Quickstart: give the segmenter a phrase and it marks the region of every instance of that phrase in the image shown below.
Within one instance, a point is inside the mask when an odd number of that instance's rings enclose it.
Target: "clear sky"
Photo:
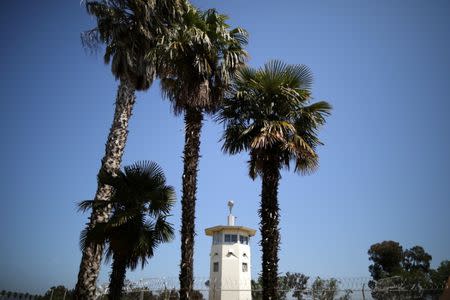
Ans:
[[[400,242],[405,248],[421,244],[433,257],[432,267],[450,256],[450,95],[450,1],[299,1],[237,0],[217,1],[195,0],[194,4],[204,8],[214,7],[230,16],[230,23],[246,28],[250,33],[250,65],[259,66],[270,59],[309,65],[315,76],[313,91],[315,100],[327,100],[334,106],[333,113],[320,135],[326,145],[319,149],[321,167],[315,174],[305,177],[283,172],[279,195],[281,211],[281,232],[280,271],[302,272],[308,275],[347,277],[369,275],[367,251],[371,244],[390,239]],[[9,1],[2,6],[0,22],[0,74],[1,198],[0,289],[41,293],[54,284],[74,287],[81,255],[78,244],[79,233],[89,216],[76,213],[75,202],[92,198],[96,188],[96,177],[112,117],[117,84],[101,57],[86,53],[80,45],[80,32],[93,26],[93,22],[78,1],[49,0],[45,1]],[[258,228],[260,181],[251,181],[247,176],[247,154],[232,157],[221,154],[219,139],[222,128],[207,120],[202,137],[196,224],[195,276],[208,276],[210,239],[204,235],[204,228],[226,223],[226,201],[233,198],[238,224]],[[155,160],[165,170],[169,184],[175,186],[179,201],[181,190],[183,131],[182,118],[172,116],[168,102],[162,100],[156,83],[147,93],[140,93],[130,125],[130,134],[123,161],[128,164],[138,160]],[[174,243],[162,246],[144,270],[128,274],[131,279],[166,276],[177,277],[180,254],[178,233]],[[254,276],[261,270],[258,235],[252,240]],[[171,220],[178,229],[180,225],[180,205],[177,201]],[[109,268],[104,265],[100,278],[101,283],[107,280]]]

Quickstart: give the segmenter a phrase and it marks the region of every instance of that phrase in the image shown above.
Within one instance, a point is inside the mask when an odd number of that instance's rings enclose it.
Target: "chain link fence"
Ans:
[[[280,276],[278,295],[280,300],[414,300],[418,299],[433,300],[450,300],[450,290],[449,283],[437,287],[430,286],[421,282],[409,281],[399,277],[393,277],[373,282],[368,277],[346,278],[311,278],[298,274],[300,276]],[[245,282],[241,282],[234,280],[225,280],[221,282],[210,282],[208,277],[197,277],[194,281],[192,300],[262,300],[262,288],[260,283],[252,281],[250,286]],[[152,278],[125,282],[123,300],[179,300],[179,282],[177,277],[163,278]],[[33,295],[1,291],[0,300],[15,300],[19,299],[34,300],[73,300],[73,290],[68,290],[62,286],[52,288],[44,295]],[[108,284],[104,283],[97,288],[97,300],[108,300]],[[447,295],[442,295],[444,290]]]
[[[376,283],[366,277],[346,278],[324,278],[317,277],[308,279],[306,284],[292,287],[287,287],[285,283],[280,282],[278,293],[280,300],[383,300],[411,300],[416,299],[439,300],[445,286],[438,287],[422,286],[418,283],[413,285],[406,283],[398,277],[387,278]],[[211,300],[220,299],[217,295],[222,294],[222,300],[262,300],[262,288],[257,282],[252,281],[251,287],[238,289],[242,284],[236,281],[228,280],[221,283],[222,289],[210,283],[207,277],[197,277],[194,281],[194,289],[193,300]],[[178,278],[149,278],[134,282],[126,281],[123,300],[137,299],[142,300],[179,300],[179,287]],[[107,283],[98,288],[98,300],[107,300]]]

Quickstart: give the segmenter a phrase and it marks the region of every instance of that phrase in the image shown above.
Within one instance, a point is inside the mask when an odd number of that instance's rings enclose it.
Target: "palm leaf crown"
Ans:
[[[166,32],[173,22],[180,18],[186,8],[185,0],[102,0],[94,1],[86,0],[85,4],[88,13],[96,18],[97,26],[82,33],[82,43],[85,48],[95,51],[105,44],[104,60],[106,64],[111,63],[111,71],[117,79],[126,79],[131,80],[137,90],[145,90],[150,86],[155,76],[155,64],[144,57],[148,50],[155,47],[157,39]]]
[[[261,172],[263,162],[268,161],[279,163],[281,167],[289,168],[291,161],[295,161],[295,171],[303,173],[310,173],[318,167],[318,156],[315,148],[323,143],[318,138],[318,130],[325,122],[325,117],[330,114],[331,106],[325,101],[310,104],[311,94],[312,74],[308,67],[301,65],[288,65],[276,59],[265,64],[262,68],[256,69],[246,67],[238,71],[235,79],[225,98],[223,106],[218,115],[218,120],[224,123],[226,128],[222,138],[224,142],[222,150],[231,154],[235,154],[245,150],[250,152],[249,168],[251,177],[255,178]]]
[[[248,33],[243,29],[238,27],[233,29],[225,22],[229,18],[213,9],[202,12],[191,5],[180,23],[168,30],[167,34],[161,37],[156,48],[148,53],[149,60],[158,60],[158,74],[161,74],[161,84],[165,96],[171,100],[175,113],[180,113],[189,107],[203,109],[207,111],[214,111],[222,99],[224,91],[228,86],[236,70],[243,66],[248,55],[244,48],[248,40]]]
[[[166,220],[175,201],[175,195],[173,187],[166,185],[166,180],[162,170],[155,162],[142,161],[126,167],[116,176],[112,176],[106,172],[100,174],[99,179],[102,183],[110,185],[113,189],[113,195],[110,201],[86,200],[79,203],[79,210],[84,211],[91,209],[98,209],[107,206],[111,207],[112,212],[110,220],[106,223],[97,223],[94,227],[85,229],[81,234],[80,243],[82,250],[91,243],[107,244],[106,257],[107,262],[114,254],[127,257],[127,266],[134,270],[140,261],[143,266],[147,263],[147,259],[152,257],[157,246],[172,239],[174,234],[173,226]]]

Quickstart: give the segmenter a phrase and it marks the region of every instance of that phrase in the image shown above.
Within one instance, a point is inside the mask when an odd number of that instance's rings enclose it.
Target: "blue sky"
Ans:
[[[448,1],[244,1],[238,0],[216,1],[197,0],[193,3],[203,8],[214,7],[230,16],[230,23],[244,27],[250,32],[250,66],[259,66],[270,59],[309,65],[315,76],[313,91],[315,100],[327,100],[334,106],[333,113],[320,135],[326,145],[319,149],[321,167],[315,174],[305,177],[283,171],[279,192],[281,211],[281,232],[280,271],[302,272],[309,275],[348,277],[369,275],[367,251],[371,244],[390,239],[400,242],[405,248],[421,244],[433,257],[433,268],[450,256],[450,184],[450,100],[450,5]],[[40,292],[55,284],[74,287],[81,255],[78,245],[79,233],[89,217],[76,212],[75,202],[92,198],[96,187],[96,177],[112,117],[117,84],[100,55],[90,55],[81,48],[80,32],[93,26],[93,22],[78,1],[9,1],[0,12],[0,66],[1,114],[0,123],[2,175],[0,185],[2,192],[0,262],[0,289]],[[247,177],[246,154],[230,157],[221,153],[219,139],[222,128],[208,120],[205,124],[202,137],[196,224],[195,276],[208,276],[210,239],[204,235],[204,228],[226,223],[226,201],[233,198],[238,224],[258,228],[260,180],[252,181]],[[144,159],[155,160],[165,170],[169,184],[174,186],[180,200],[182,167],[183,121],[171,114],[169,102],[162,100],[156,83],[148,92],[138,94],[123,163],[127,164]],[[127,274],[132,279],[155,277],[177,277],[180,254],[178,234],[175,241],[161,247],[146,269]],[[254,276],[260,271],[260,254],[257,235],[252,242]],[[180,205],[177,201],[171,220],[178,229],[180,224]],[[101,283],[107,280],[109,268],[104,265],[100,278]]]

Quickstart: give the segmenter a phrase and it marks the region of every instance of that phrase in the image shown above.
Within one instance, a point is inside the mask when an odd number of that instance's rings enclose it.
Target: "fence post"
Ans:
[[[363,284],[362,287],[362,299],[365,300],[365,291],[364,293],[365,284]]]

